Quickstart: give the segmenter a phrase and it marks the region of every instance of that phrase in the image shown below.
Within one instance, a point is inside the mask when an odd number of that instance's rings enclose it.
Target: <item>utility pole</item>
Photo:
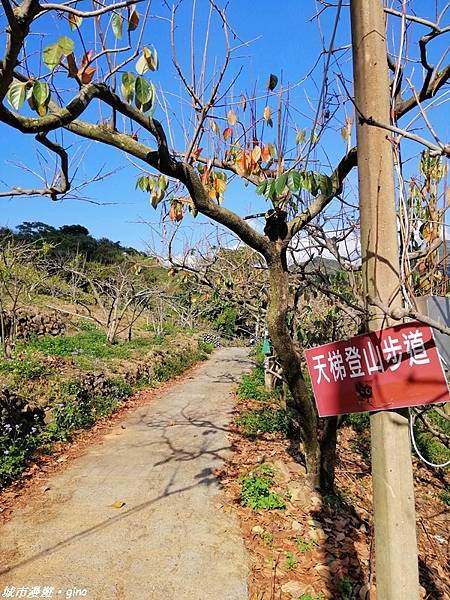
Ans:
[[[374,511],[376,584],[378,600],[419,600],[418,563],[413,478],[407,413],[401,410],[372,413],[370,418],[371,428],[372,468]],[[361,228],[362,270],[365,298],[376,297],[391,308],[401,306],[398,247],[392,148],[387,131],[361,122],[357,114],[358,173]],[[382,0],[350,0],[351,15],[355,104],[361,115],[387,124],[391,122],[390,92],[387,56],[385,19]],[[374,331],[391,325],[385,313],[367,304],[370,314],[368,329]]]

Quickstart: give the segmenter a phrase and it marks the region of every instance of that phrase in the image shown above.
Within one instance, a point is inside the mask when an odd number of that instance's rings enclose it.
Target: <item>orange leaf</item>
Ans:
[[[247,168],[247,162],[245,154],[246,153],[242,151],[239,155],[237,160],[236,163],[236,168],[238,175],[242,176],[246,174]]]
[[[227,127],[223,132],[223,136],[224,140],[226,140],[232,137],[233,130],[231,129],[233,128]]]
[[[270,152],[267,146],[265,145],[263,145],[261,151],[261,155],[263,162],[268,162],[270,159]]]
[[[223,194],[226,190],[227,185],[225,180],[221,179],[222,178],[217,177],[214,182],[214,187],[218,195],[219,194]]]
[[[230,125],[233,126],[235,125],[237,121],[237,117],[233,110],[230,110],[227,115],[227,119]]]
[[[268,106],[266,106],[264,110],[264,120],[268,121],[270,118],[271,114],[270,107]]]

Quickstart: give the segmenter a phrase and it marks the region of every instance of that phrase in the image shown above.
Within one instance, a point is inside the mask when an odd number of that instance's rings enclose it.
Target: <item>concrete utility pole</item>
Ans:
[[[371,414],[372,473],[373,479],[377,600],[419,600],[418,564],[414,496],[411,455],[407,414],[403,411],[384,411]],[[402,304],[399,286],[399,259],[392,149],[388,133],[384,130],[358,122],[357,129],[359,190],[361,227],[362,268],[365,297],[378,297],[384,304],[393,308]],[[371,117],[378,122],[390,123],[390,94],[385,33],[385,19],[382,0],[351,0],[351,14],[355,103],[357,108],[365,118]],[[380,310],[370,307],[371,315],[368,325],[370,331],[390,326],[389,320]]]

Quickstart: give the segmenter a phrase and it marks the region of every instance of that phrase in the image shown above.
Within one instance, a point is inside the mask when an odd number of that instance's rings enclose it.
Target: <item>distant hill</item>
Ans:
[[[308,274],[313,274],[319,272],[329,275],[335,275],[338,271],[342,270],[339,264],[336,260],[317,256],[311,260],[306,262],[305,271]],[[292,266],[291,268],[292,272],[300,271],[301,267]]]
[[[14,230],[0,226],[0,238],[13,238],[18,241],[23,241],[49,244],[51,248],[50,253],[56,256],[69,256],[77,254],[83,255],[87,260],[104,264],[110,264],[120,261],[124,254],[131,255],[145,255],[131,247],[124,247],[119,242],[114,242],[106,238],[96,239],[91,235],[86,227],[78,224],[66,225],[57,228],[42,222],[23,222]]]

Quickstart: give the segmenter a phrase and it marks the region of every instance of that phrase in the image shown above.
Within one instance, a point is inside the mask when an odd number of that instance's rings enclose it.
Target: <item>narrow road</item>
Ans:
[[[13,518],[0,529],[0,597],[67,598],[82,597],[95,600],[247,600],[247,559],[237,520],[233,515],[219,510],[220,486],[212,471],[222,464],[229,450],[226,429],[232,410],[231,392],[242,372],[249,369],[248,351],[243,348],[220,349],[190,377],[132,413],[112,429],[99,444],[90,448],[86,454],[74,460],[63,473],[49,479],[46,492],[24,509],[18,509]],[[15,588],[13,595],[5,596],[6,585]],[[21,587],[28,589],[25,595],[17,594]],[[112,506],[116,502],[125,503],[120,509]]]

